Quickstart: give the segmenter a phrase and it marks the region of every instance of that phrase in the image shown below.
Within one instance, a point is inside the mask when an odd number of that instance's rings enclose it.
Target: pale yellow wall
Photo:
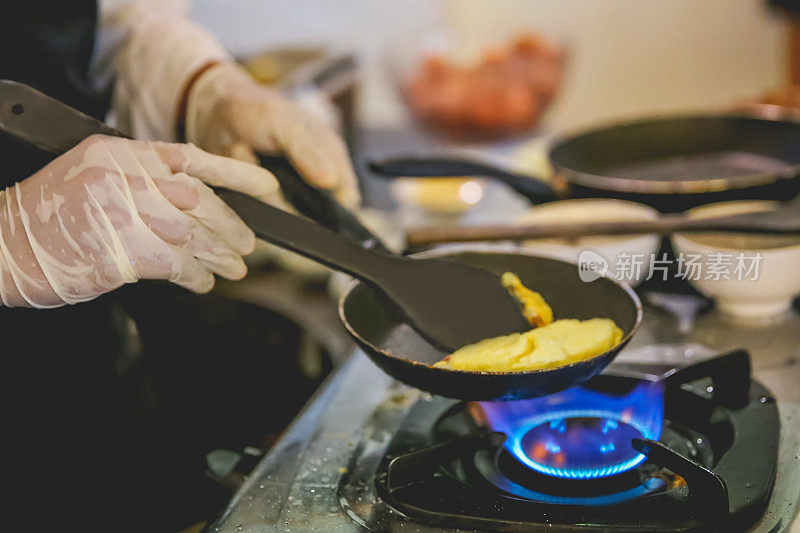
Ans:
[[[558,128],[568,128],[643,112],[655,112],[721,105],[760,93],[766,89],[782,84],[784,79],[784,26],[780,18],[766,8],[762,0],[502,0],[446,0],[446,13],[468,42],[474,45],[527,28],[533,28],[563,39],[572,51],[564,92],[548,117],[548,122]]]
[[[473,46],[513,35],[518,30],[530,28],[563,39],[572,50],[565,90],[547,118],[547,127],[552,130],[570,129],[595,122],[643,112],[653,112],[722,105],[757,94],[782,83],[784,74],[784,28],[779,18],[765,7],[765,0],[439,0],[196,0],[194,16],[213,30],[236,52],[252,51],[278,44],[323,42],[340,49],[358,50],[365,65],[363,116],[368,123],[392,124],[402,117],[403,110],[385,80],[379,64],[383,47],[417,28],[445,23],[460,31]]]

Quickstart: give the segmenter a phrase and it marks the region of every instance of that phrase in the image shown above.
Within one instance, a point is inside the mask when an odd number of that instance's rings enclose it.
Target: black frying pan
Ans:
[[[405,157],[372,163],[372,169],[379,174],[394,176],[454,176],[479,175],[500,179],[536,204],[564,197],[605,197],[626,199],[651,205],[664,212],[675,212],[706,203],[744,198],[755,198],[784,200],[800,191],[800,154],[800,122],[768,119],[738,114],[719,114],[637,120],[592,130],[556,141],[548,155],[555,174],[551,183],[472,161],[452,158]]]
[[[469,400],[507,400],[547,395],[582,383],[600,372],[630,340],[641,320],[641,303],[632,289],[609,278],[603,278],[587,283],[580,280],[577,265],[522,252],[476,251],[451,253],[431,251],[417,254],[424,257],[437,256],[463,262],[501,274],[507,271],[516,273],[526,286],[540,292],[552,307],[556,318],[590,319],[596,317],[612,318],[623,331],[622,342],[611,350],[591,359],[551,370],[497,373],[459,371],[432,367],[447,354],[435,348],[416,333],[399,314],[386,307],[369,287],[359,282],[354,282],[342,296],[339,303],[339,314],[347,329],[376,365],[398,380],[438,395]]]
[[[605,277],[586,284],[579,279],[577,265],[521,253],[475,253],[447,254],[446,259],[464,262],[494,272],[499,276],[506,271],[516,272],[524,283],[543,294],[551,305],[557,318],[580,318],[607,317],[613,319],[624,332],[622,342],[611,350],[589,360],[554,369],[529,372],[500,373],[468,372],[434,368],[432,364],[447,355],[426,342],[402,317],[400,312],[386,305],[385,300],[364,285],[356,283],[340,299],[340,314],[348,330],[375,363],[395,378],[408,384],[441,395],[472,400],[508,399],[542,396],[583,383],[602,370],[631,338],[641,320],[641,303],[632,289]],[[0,98],[0,130],[54,153],[65,152],[91,133],[119,134],[100,122],[21,84],[0,81],[0,89],[7,90],[6,98]],[[366,247],[385,253],[390,253],[354,216],[335,202],[329,194],[306,184],[287,160],[280,159],[263,159],[275,173],[287,198],[302,212]],[[242,195],[229,195],[234,200]]]

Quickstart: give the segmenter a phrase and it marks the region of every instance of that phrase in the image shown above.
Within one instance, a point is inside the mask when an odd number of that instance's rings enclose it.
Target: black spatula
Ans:
[[[519,307],[500,284],[498,276],[485,270],[445,260],[413,259],[371,251],[314,222],[265,205],[243,194],[224,191],[219,194],[254,231],[258,237],[363,280],[384,294],[399,307],[418,331],[438,346],[450,350],[490,337],[531,328],[522,317]]]
[[[291,250],[358,278],[376,288],[404,313],[417,330],[434,344],[446,350],[452,350],[482,339],[529,328],[517,305],[502,286],[497,275],[475,267],[440,259],[411,259],[378,251],[370,250],[312,221],[264,204],[246,195],[229,191],[221,191],[220,195],[262,239]],[[0,79],[0,130],[52,152],[66,152],[91,133],[113,134],[115,130],[25,85]],[[325,193],[306,187],[294,187],[299,192],[293,199],[301,210],[314,211],[314,202],[301,200],[315,200],[317,206],[327,206],[334,201]],[[335,209],[327,209],[328,221],[335,221]],[[300,180],[289,175],[281,180],[294,180],[294,186]],[[362,226],[359,235],[370,234]],[[351,227],[357,223],[353,217],[348,223]]]

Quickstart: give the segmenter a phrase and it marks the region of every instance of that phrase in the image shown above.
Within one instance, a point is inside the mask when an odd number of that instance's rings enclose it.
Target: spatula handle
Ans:
[[[326,229],[313,221],[281,210],[263,203],[244,194],[226,190],[222,190],[217,193],[243,220],[254,232],[260,238],[365,281],[375,286],[380,286],[380,272],[385,268],[403,259],[371,251],[333,231]]]
[[[329,192],[315,187],[304,180],[289,161],[283,156],[260,154],[259,157],[261,165],[271,171],[280,184],[283,196],[301,213],[307,216],[323,226],[353,240],[366,248],[379,252],[389,254],[393,253],[382,243],[383,242],[362,224],[354,214],[337,202]]]

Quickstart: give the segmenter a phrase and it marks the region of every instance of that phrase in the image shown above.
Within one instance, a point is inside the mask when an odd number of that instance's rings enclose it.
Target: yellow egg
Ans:
[[[549,324],[553,321],[553,313],[550,307],[539,293],[531,290],[524,286],[518,276],[510,272],[505,272],[501,278],[501,283],[520,304],[522,308],[523,315],[530,324],[536,326],[541,326]]]
[[[619,343],[622,337],[622,330],[609,318],[595,318],[583,321],[575,319],[564,319],[553,322],[553,312],[542,296],[524,286],[518,276],[508,271],[501,278],[501,283],[521,305],[523,314],[531,324],[538,327],[524,333],[516,333],[483,340],[461,348],[433,365],[440,368],[473,371],[500,372],[525,371],[558,367],[594,357],[608,351]]]
[[[584,321],[573,319],[559,320],[521,334],[517,333],[488,339],[463,347],[434,365],[441,368],[474,371],[502,372],[513,371],[525,371],[558,367],[594,357],[603,353],[617,345],[622,337],[622,332],[610,318],[595,318]]]

